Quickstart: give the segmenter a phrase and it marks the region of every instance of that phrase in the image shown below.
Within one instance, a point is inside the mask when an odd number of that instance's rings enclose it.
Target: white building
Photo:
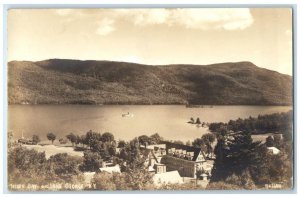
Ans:
[[[183,183],[183,179],[182,178],[179,174],[178,171],[172,171],[168,172],[158,173],[153,176],[153,180],[155,185],[160,186],[158,185],[169,184],[181,184]]]
[[[120,167],[117,163],[117,165],[109,167],[105,167],[101,168],[100,169],[101,172],[114,173],[121,173]]]
[[[276,155],[280,153],[280,150],[275,147],[267,147],[268,150],[271,154]]]

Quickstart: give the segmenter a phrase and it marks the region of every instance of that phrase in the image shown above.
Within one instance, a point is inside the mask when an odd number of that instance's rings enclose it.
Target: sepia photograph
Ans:
[[[150,192],[181,191],[206,192],[214,190],[230,191],[237,190],[250,193],[254,191],[281,191],[294,189],[294,162],[293,43],[293,7],[244,7],[225,6],[221,7],[184,7],[139,8],[135,7],[101,8],[13,8],[7,10],[7,126],[6,133],[7,187],[9,192],[90,192]]]

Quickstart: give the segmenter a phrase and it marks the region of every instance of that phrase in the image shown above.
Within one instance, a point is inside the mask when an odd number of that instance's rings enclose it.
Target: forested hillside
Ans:
[[[101,61],[87,61],[56,59],[47,60],[38,62],[22,61],[13,61],[8,63],[8,100],[10,104],[191,104],[234,105],[292,105],[292,77],[290,76],[258,67],[249,62],[224,63],[209,65],[175,65],[153,66],[121,62]]]

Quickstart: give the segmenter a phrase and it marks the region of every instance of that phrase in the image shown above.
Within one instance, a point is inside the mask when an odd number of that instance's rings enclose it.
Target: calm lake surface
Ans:
[[[46,134],[51,131],[57,135],[57,139],[65,137],[68,133],[72,132],[76,134],[84,134],[89,130],[100,132],[109,132],[113,133],[116,139],[120,139],[129,140],[142,134],[149,135],[156,133],[156,132],[166,139],[173,140],[181,140],[183,141],[192,140],[208,132],[208,128],[198,127],[187,123],[191,117],[200,118],[201,122],[227,122],[231,119],[246,118],[250,116],[255,117],[261,114],[269,114],[279,112],[287,112],[293,108],[289,106],[213,106],[213,108],[187,108],[182,105],[107,105],[100,106],[94,105],[9,105],[8,110],[8,130],[14,132],[14,138],[19,139],[22,135],[22,131],[26,138],[31,138],[33,134],[39,135],[42,140],[46,140]],[[128,112],[133,116],[121,117]]]

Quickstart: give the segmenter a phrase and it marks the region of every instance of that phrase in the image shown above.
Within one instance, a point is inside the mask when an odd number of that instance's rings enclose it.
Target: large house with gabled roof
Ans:
[[[196,178],[197,172],[198,171],[204,171],[206,166],[206,162],[205,155],[201,149],[201,148],[194,147],[185,145],[177,144],[169,142],[163,142],[161,143],[166,144],[166,155],[164,155],[161,159],[160,163],[165,164],[166,166],[167,171],[172,171],[177,170],[179,173],[181,177],[191,177]]]

